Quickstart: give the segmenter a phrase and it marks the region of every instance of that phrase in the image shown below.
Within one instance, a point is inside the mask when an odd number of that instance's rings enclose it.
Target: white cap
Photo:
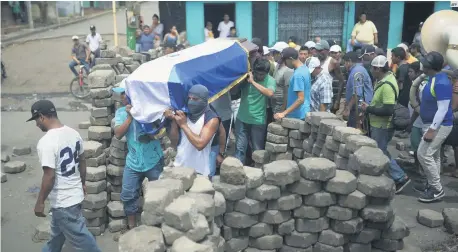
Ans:
[[[273,47],[269,48],[268,47],[269,51],[276,51],[281,53],[285,48],[289,47],[289,45],[285,42],[281,41],[276,43],[275,43]]]
[[[312,41],[308,41],[303,45],[309,48],[310,49],[311,48],[315,48],[316,44],[316,43]]]
[[[371,65],[375,67],[381,67],[379,68],[385,67],[386,63],[387,65],[388,60],[385,56],[381,55],[376,56],[373,60],[372,59]]]
[[[74,35],[72,38],[72,40],[78,40],[80,38],[78,36]]]
[[[311,57],[308,61],[307,67],[309,68],[311,74],[314,70],[321,65],[320,60],[316,57]]]
[[[340,46],[338,45],[334,45],[330,47],[330,52],[341,52],[342,50]]]
[[[270,53],[269,48],[267,46],[263,46],[263,55],[266,55]]]
[[[398,45],[397,46],[397,47],[401,47],[402,48],[407,52],[408,50],[408,46],[406,44],[402,43]]]

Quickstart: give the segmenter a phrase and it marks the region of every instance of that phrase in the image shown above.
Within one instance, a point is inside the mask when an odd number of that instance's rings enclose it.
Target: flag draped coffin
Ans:
[[[158,123],[163,119],[163,113],[168,107],[177,110],[187,111],[186,102],[188,91],[193,85],[200,84],[207,87],[211,97],[215,98],[226,92],[232,87],[245,78],[248,71],[248,52],[239,42],[232,40],[211,40],[187,49],[167,55],[143,64],[125,79],[126,83],[126,93],[132,106],[131,113],[134,119],[141,123],[146,133],[155,133],[161,125],[150,126],[154,123]]]

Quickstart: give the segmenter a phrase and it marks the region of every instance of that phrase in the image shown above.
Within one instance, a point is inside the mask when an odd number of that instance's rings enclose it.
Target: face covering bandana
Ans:
[[[189,114],[188,116],[190,120],[194,123],[205,113],[208,108],[208,102],[209,94],[208,90],[205,86],[198,84],[199,85],[194,85],[189,91],[188,96],[192,96],[198,98],[197,100],[192,100],[188,98],[187,107],[188,105]]]

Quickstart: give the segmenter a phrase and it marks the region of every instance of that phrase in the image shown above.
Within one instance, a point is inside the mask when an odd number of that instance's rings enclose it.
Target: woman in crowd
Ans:
[[[163,44],[171,44],[176,45],[178,41],[178,32],[176,26],[172,26],[169,33],[167,33],[164,37]]]
[[[163,34],[164,26],[159,20],[159,16],[156,14],[154,14],[153,17],[153,22],[151,27],[152,31],[153,32],[155,36],[159,36],[160,40],[162,38]]]

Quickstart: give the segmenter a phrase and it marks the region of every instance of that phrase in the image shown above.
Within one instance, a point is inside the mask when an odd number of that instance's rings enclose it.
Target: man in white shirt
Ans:
[[[98,33],[96,33],[96,29],[95,26],[91,25],[90,28],[91,33],[87,36],[86,41],[92,54],[94,54],[95,58],[99,58],[100,56],[100,45],[102,42],[102,38],[100,34]],[[95,64],[95,62],[91,62],[90,67],[91,65],[91,69]]]
[[[230,21],[228,13],[224,15],[224,20],[220,22],[218,27],[219,35],[220,38],[226,38],[229,36],[231,27],[234,27],[234,22],[232,21]]]
[[[46,133],[38,142],[37,149],[39,160],[44,173],[42,179],[41,187],[34,210],[36,217],[47,217],[44,213],[45,201],[49,196],[51,207],[52,218],[51,227],[51,238],[45,245],[42,251],[47,252],[61,251],[66,239],[68,239],[68,243],[77,251],[101,252],[100,251],[93,236],[86,227],[86,221],[82,214],[81,208],[85,193],[86,163],[84,155],[83,140],[77,131],[63,124],[59,121],[55,107],[51,101],[45,100],[41,100],[34,103],[31,108],[32,116],[28,121],[36,121],[36,126]]]

